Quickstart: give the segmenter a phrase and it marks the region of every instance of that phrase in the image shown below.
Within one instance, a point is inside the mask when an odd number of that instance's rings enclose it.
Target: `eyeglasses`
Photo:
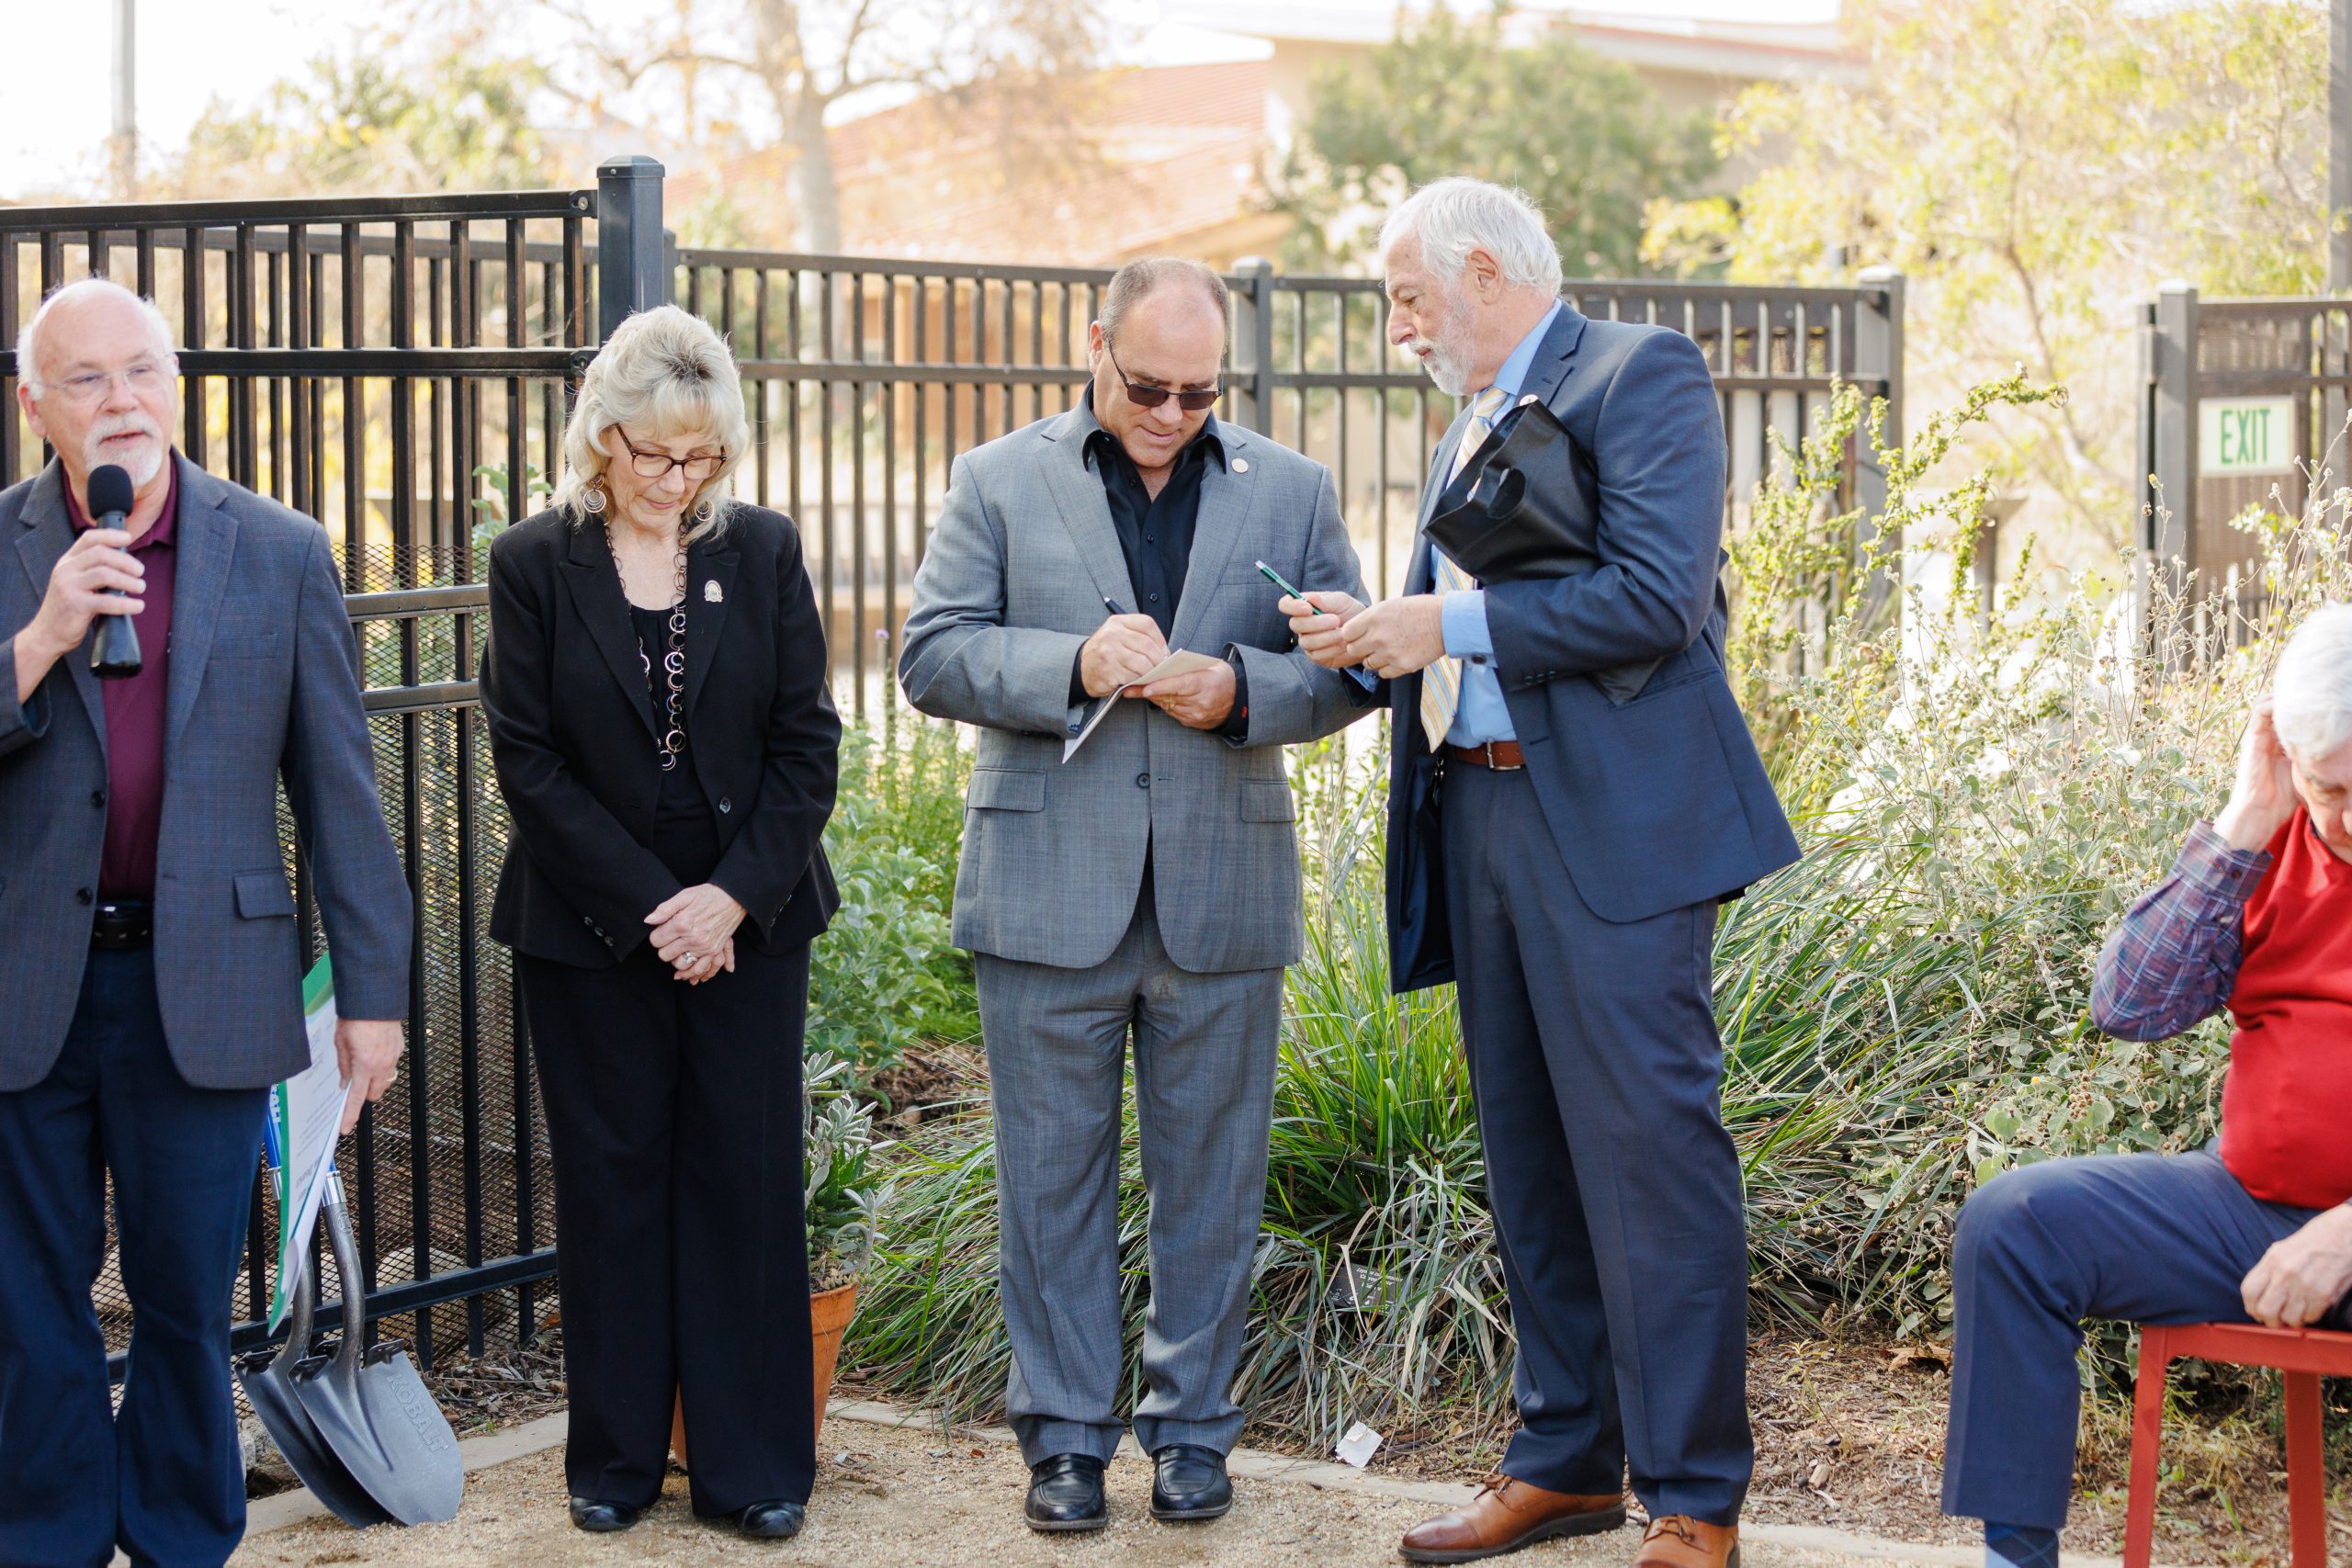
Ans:
[[[1126,398],[1138,407],[1148,409],[1159,407],[1171,397],[1175,398],[1181,409],[1189,412],[1197,412],[1213,406],[1222,395],[1220,388],[1178,390],[1167,388],[1139,384],[1125,378],[1106,338],[1104,348],[1124,388]]]
[[[673,468],[682,468],[689,481],[699,484],[712,478],[726,461],[726,454],[695,454],[684,458],[674,457],[665,452],[641,449],[629,440],[625,431],[616,424],[615,429],[630,454],[630,466],[634,473],[642,479],[658,481],[667,477]]]
[[[171,378],[164,366],[153,360],[142,360],[117,372],[98,371],[73,376],[50,384],[50,389],[69,403],[79,406],[95,406],[104,401],[113,383],[119,379],[134,398],[144,399],[159,391]]]

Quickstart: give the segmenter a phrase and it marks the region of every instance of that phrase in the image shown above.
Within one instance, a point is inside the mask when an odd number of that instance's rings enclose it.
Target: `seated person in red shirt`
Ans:
[[[2054,1568],[2073,1483],[2078,1388],[2075,1359],[2085,1317],[2156,1324],[2220,1321],[2345,1327],[2352,1298],[2352,604],[2319,610],[2295,634],[2242,742],[2233,793],[2219,818],[2195,826],[2170,875],[2133,904],[2100,957],[2092,1000],[2094,1021],[2111,1036],[2143,1042],[2173,1036],[2226,1007],[2234,1024],[2218,1144],[2195,1153],[2059,1158],[2009,1172],[1983,1187],[1964,1207],[1955,1237],[1955,1359],[1942,1504],[1946,1513],[1984,1519],[1989,1568]]]

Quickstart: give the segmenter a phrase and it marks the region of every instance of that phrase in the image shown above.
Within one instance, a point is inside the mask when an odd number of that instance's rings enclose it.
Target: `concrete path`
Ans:
[[[933,1418],[872,1403],[836,1401],[820,1442],[823,1460],[808,1529],[783,1546],[751,1544],[693,1517],[683,1476],[673,1476],[661,1502],[633,1531],[593,1538],[569,1527],[560,1462],[562,1415],[463,1444],[471,1475],[465,1511],[448,1526],[350,1532],[300,1491],[257,1502],[237,1565],[307,1568],[348,1564],[401,1568],[775,1562],[861,1568],[904,1564],[911,1568],[1048,1568],[1052,1565],[1234,1568],[1388,1568],[1400,1533],[1422,1517],[1469,1497],[1471,1486],[1392,1480],[1340,1466],[1243,1449],[1230,1461],[1239,1496],[1234,1514],[1204,1526],[1165,1527],[1148,1517],[1149,1468],[1129,1447],[1112,1468],[1113,1525],[1091,1536],[1037,1536],[1018,1517],[1025,1474],[1008,1430],[981,1427],[944,1431]],[[1752,1524],[1742,1532],[1744,1568],[1849,1568],[1890,1562],[1978,1568],[1981,1551],[1907,1545],[1821,1529]],[[1511,1557],[1515,1568],[1630,1562],[1638,1538],[1631,1529],[1589,1541],[1548,1544]],[[2113,1568],[2114,1559],[2068,1557],[2068,1568]]]

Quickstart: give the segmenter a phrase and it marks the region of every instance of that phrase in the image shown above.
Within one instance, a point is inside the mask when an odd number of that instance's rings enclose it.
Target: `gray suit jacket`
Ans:
[[[158,845],[154,954],[161,1012],[173,1060],[190,1085],[221,1089],[266,1087],[307,1065],[295,908],[277,834],[276,786],[281,778],[311,868],[342,1017],[393,1020],[406,1015],[413,907],[376,792],[373,750],[359,696],[356,649],[326,534],[315,521],[208,474],[176,455],[179,508],[165,750],[166,783]],[[8,1005],[0,1009],[0,1092],[33,1087],[54,1066],[78,1003],[102,849],[107,762],[103,694],[82,649],[66,655],[19,707],[12,638],[35,615],[55,563],[72,542],[62,468],[57,463],[0,494],[0,968]]]
[[[1088,968],[1110,957],[1133,915],[1150,847],[1157,918],[1166,951],[1179,966],[1200,974],[1268,968],[1294,963],[1303,948],[1303,921],[1294,804],[1279,748],[1334,732],[1371,709],[1346,676],[1318,668],[1295,649],[1275,591],[1252,563],[1262,558],[1302,587],[1363,593],[1360,570],[1327,468],[1242,427],[1219,423],[1228,461],[1208,464],[1171,647],[1216,654],[1236,648],[1248,673],[1249,728],[1241,745],[1181,725],[1147,702],[1125,698],[1067,765],[1059,758],[1066,733],[1088,713],[1068,704],[1074,658],[1113,602],[1136,604],[1100,478],[1085,462],[1082,438],[1094,421],[1083,403],[958,457],[914,591],[899,671],[909,701],[921,711],[981,727],[955,900],[953,941],[964,948],[1024,962]]]

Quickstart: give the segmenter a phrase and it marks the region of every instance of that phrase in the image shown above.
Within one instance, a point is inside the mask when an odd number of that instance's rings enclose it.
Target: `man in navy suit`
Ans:
[[[228,1361],[233,1285],[258,1159],[267,1087],[309,1065],[297,923],[277,821],[280,783],[307,853],[333,962],[347,1130],[396,1074],[408,991],[412,900],[379,807],[356,649],[326,533],[317,523],[204,471],[171,450],[179,370],[168,326],[152,304],[105,279],[85,279],[51,294],[25,328],[15,359],[19,407],[56,456],[37,476],[0,492],[0,1563],[9,1568],[84,1568],[126,1550],[133,1564],[191,1568],[225,1562],[243,1533],[245,1504]],[[109,1178],[119,1269],[134,1314],[128,1371],[118,1412],[91,1292],[106,1254]],[[97,680],[85,643],[99,615],[130,615],[144,660],[129,678]],[[92,469],[122,468],[133,500],[116,527],[85,508]]]
[[[1541,399],[1568,431],[1578,457],[1555,501],[1598,564],[1578,575],[1479,585],[1423,536],[1402,597],[1367,607],[1329,591],[1284,604],[1301,644],[1319,663],[1365,666],[1389,682],[1394,750],[1387,867],[1393,982],[1401,990],[1455,981],[1519,1350],[1515,1389],[1522,1427],[1476,1502],[1409,1532],[1400,1549],[1411,1562],[1465,1562],[1623,1524],[1624,1472],[1651,1517],[1638,1568],[1722,1568],[1737,1561],[1736,1521],[1753,1463],[1745,1395],[1746,1254],[1738,1163],[1719,1115],[1721,1050],[1711,1013],[1711,955],[1717,905],[1799,853],[1723,672],[1725,602],[1718,579],[1727,459],[1722,417],[1705,357],[1690,339],[1658,327],[1588,320],[1560,299],[1561,266],[1538,211],[1517,191],[1452,178],[1416,192],[1381,234],[1394,342],[1420,359],[1440,389],[1472,399],[1439,447],[1420,521],[1510,405]]]

